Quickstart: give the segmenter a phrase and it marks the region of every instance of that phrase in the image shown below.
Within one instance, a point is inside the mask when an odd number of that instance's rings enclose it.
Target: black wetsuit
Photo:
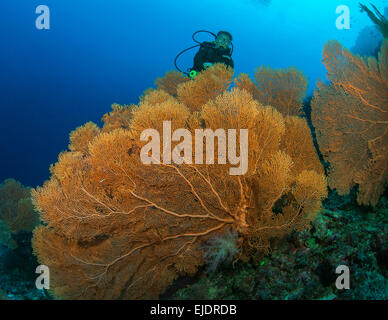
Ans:
[[[234,68],[234,63],[231,57],[231,50],[228,48],[225,49],[221,47],[216,48],[214,42],[203,42],[200,47],[199,51],[197,53],[194,58],[194,65],[192,69],[198,72],[202,71],[205,69],[203,65],[206,62],[214,64],[215,63],[223,63],[228,66]],[[225,55],[226,57],[222,57]]]

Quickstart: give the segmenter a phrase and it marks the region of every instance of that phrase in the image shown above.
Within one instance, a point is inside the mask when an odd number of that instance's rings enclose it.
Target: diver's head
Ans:
[[[232,36],[229,32],[225,31],[219,31],[218,33],[215,41],[216,47],[220,47],[225,48],[223,49],[229,48],[230,45],[232,40]]]

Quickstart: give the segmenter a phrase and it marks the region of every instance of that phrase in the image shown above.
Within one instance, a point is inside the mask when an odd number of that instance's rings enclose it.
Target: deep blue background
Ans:
[[[234,57],[236,74],[243,72],[253,74],[254,68],[262,64],[277,68],[295,66],[306,72],[310,82],[309,90],[311,94],[318,77],[324,77],[325,70],[320,61],[323,44],[329,39],[338,39],[347,46],[352,46],[360,29],[370,23],[365,14],[361,14],[357,7],[358,1],[333,0],[295,1],[272,0],[270,6],[263,6],[260,0],[184,0],[179,1],[69,0],[0,0],[0,159],[0,181],[11,176],[27,185],[34,186],[42,183],[49,175],[49,165],[57,160],[58,153],[67,148],[69,132],[87,121],[99,122],[102,115],[110,110],[110,105],[115,102],[122,104],[137,103],[139,95],[153,84],[154,80],[169,70],[174,69],[173,60],[179,51],[192,45],[191,34],[196,30],[205,29],[215,32],[224,29],[230,31],[234,37]],[[343,3],[351,8],[351,30],[337,30],[335,26],[335,8]],[[41,4],[49,6],[51,13],[51,30],[37,30],[35,26],[35,8]],[[179,62],[183,69],[190,68],[195,50],[183,56]],[[388,1],[372,1],[380,8]],[[205,36],[200,40],[210,40]]]

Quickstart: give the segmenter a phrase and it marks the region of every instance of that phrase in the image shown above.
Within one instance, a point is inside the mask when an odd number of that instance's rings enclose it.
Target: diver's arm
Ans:
[[[224,63],[228,66],[232,68],[234,68],[234,62],[232,58],[230,57],[232,56],[227,55],[223,55]]]

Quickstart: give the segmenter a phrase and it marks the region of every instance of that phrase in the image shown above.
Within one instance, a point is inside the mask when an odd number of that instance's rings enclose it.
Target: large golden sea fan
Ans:
[[[204,263],[202,245],[212,236],[223,233],[230,228],[238,233],[241,256],[248,256],[254,252],[268,250],[271,238],[280,238],[292,231],[307,227],[319,209],[322,198],[326,196],[326,183],[317,155],[311,151],[312,140],[303,120],[291,117],[285,118],[274,108],[261,106],[247,91],[236,89],[225,91],[213,98],[187,106],[179,96],[190,87],[178,88],[178,99],[171,96],[162,100],[144,97],[139,105],[132,108],[130,126],[92,135],[81,126],[81,132],[87,132],[89,139],[87,152],[81,152],[70,146],[71,151],[62,153],[57,164],[51,168],[52,178],[34,192],[35,203],[47,225],[41,227],[35,232],[33,245],[40,262],[50,267],[52,292],[57,298],[100,299],[134,299],[157,298],[179,275],[192,274]],[[194,137],[197,130],[235,129],[239,140],[240,129],[248,129],[248,171],[243,175],[230,175],[231,165],[227,162],[219,165],[219,153],[214,153],[214,164],[195,164],[195,147],[191,148],[193,163],[185,162],[181,164],[165,163],[144,165],[140,158],[141,151],[147,142],[141,142],[140,136],[144,129],[157,129],[162,135],[163,121],[170,121],[172,130],[185,129]],[[298,146],[285,139],[285,133],[297,137],[300,130],[307,136]],[[197,87],[204,83],[220,83],[211,72],[206,72],[212,79],[205,81],[202,76],[189,85]],[[222,140],[215,140],[214,145],[217,151]],[[207,160],[206,147],[203,144],[203,157]],[[206,143],[206,139],[201,142],[194,138],[193,143]],[[84,146],[87,139],[77,139]],[[161,148],[161,159],[167,150]],[[217,86],[214,91],[207,90],[212,94],[221,88]],[[172,142],[172,150],[180,142]],[[307,155],[301,155],[306,147]]]
[[[324,157],[330,163],[328,183],[330,187],[337,190],[339,194],[348,194],[351,188],[358,184],[358,191],[357,200],[360,204],[371,205],[376,205],[388,181],[388,40],[385,40],[377,61],[374,57],[364,58],[353,54],[336,41],[327,42],[323,55],[330,84],[319,83],[312,102],[312,120],[316,129],[319,146]]]

